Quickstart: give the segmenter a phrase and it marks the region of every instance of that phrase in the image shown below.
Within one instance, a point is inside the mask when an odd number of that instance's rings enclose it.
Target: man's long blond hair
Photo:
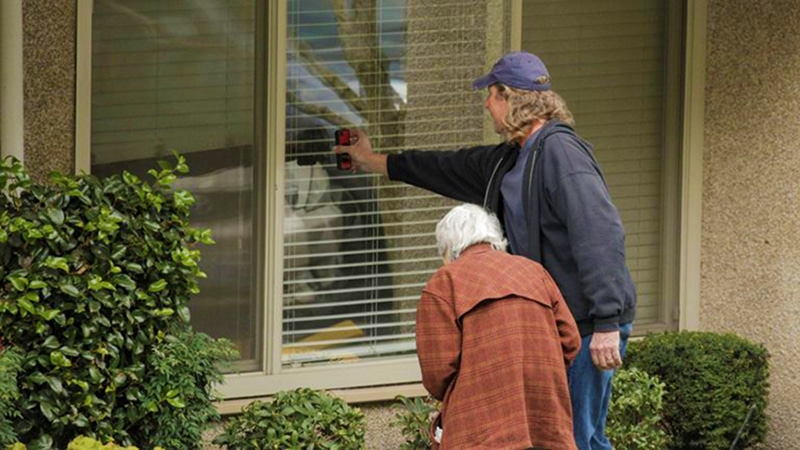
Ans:
[[[542,91],[531,91],[518,89],[502,84],[497,84],[497,94],[504,98],[508,106],[505,118],[503,120],[504,129],[503,134],[508,142],[526,138],[532,125],[538,120],[548,121],[554,119],[558,119],[574,127],[574,119],[563,98],[552,90]]]

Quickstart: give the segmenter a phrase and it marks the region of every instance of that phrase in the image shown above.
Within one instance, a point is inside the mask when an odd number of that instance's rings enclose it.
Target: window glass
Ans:
[[[472,92],[470,86],[502,52],[504,44],[505,3],[492,1],[456,2],[405,0],[360,1],[290,0],[288,11],[287,111],[285,168],[283,342],[282,363],[289,367],[413,354],[416,302],[427,279],[441,263],[435,251],[434,225],[453,203],[434,194],[371,175],[337,170],[331,148],[336,127],[357,127],[366,129],[377,152],[389,152],[412,148],[435,150],[480,143],[485,133],[481,93]]]
[[[259,353],[261,324],[254,279],[255,258],[253,189],[254,185],[254,88],[255,0],[115,0],[96,0],[94,4],[92,27],[92,172],[100,176],[127,170],[149,180],[146,170],[155,167],[158,159],[173,160],[171,150],[186,155],[191,173],[176,183],[176,187],[189,189],[198,199],[192,214],[192,226],[211,229],[217,245],[202,248],[201,267],[209,276],[200,283],[201,294],[190,303],[193,326],[213,336],[230,338],[240,350],[244,367],[256,367]]]
[[[508,3],[503,0],[448,2],[437,0],[286,0],[287,36],[276,37],[258,9],[269,5],[253,0],[95,0],[92,39],[92,173],[102,175],[128,170],[147,178],[146,171],[174,150],[186,156],[192,173],[176,182],[197,196],[192,222],[195,227],[211,228],[217,244],[204,249],[201,264],[209,279],[201,281],[201,293],[191,304],[193,325],[200,331],[232,340],[242,353],[241,370],[275,372],[261,360],[266,336],[281,335],[281,355],[273,355],[281,368],[336,364],[413,355],[416,302],[428,277],[440,266],[433,235],[434,225],[453,204],[437,195],[371,175],[337,170],[331,148],[336,127],[360,127],[369,131],[374,147],[382,153],[417,148],[433,151],[483,143],[487,131],[481,92],[473,92],[470,86],[508,46]],[[286,39],[286,85],[279,88],[286,97],[285,146],[282,165],[267,167],[259,133],[264,126],[254,121],[267,109],[266,86],[255,85],[257,67],[269,66],[256,48],[270,48],[269,39]],[[283,178],[283,204],[264,215],[282,223],[283,245],[259,255],[257,237],[275,224],[258,221],[259,199],[269,198],[270,177]],[[283,258],[283,296],[274,299],[271,287],[259,293],[259,262]],[[271,323],[260,321],[274,304],[284,312]]]

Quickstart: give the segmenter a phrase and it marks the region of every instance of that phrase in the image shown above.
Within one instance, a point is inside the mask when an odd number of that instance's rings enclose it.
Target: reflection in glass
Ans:
[[[201,293],[190,304],[193,327],[212,336],[230,338],[241,352],[243,370],[259,367],[261,324],[254,275],[257,258],[254,236],[254,145],[253,132],[255,16],[256,1],[252,0],[178,0],[168,1],[96,0],[94,4],[92,55],[92,172],[100,176],[127,169],[147,180],[146,170],[155,167],[158,159],[171,159],[170,153],[173,149],[185,155],[191,171],[189,176],[178,181],[176,187],[191,190],[197,198],[192,217],[192,226],[211,229],[217,244],[202,249],[201,267],[209,276],[200,283]]]
[[[287,94],[287,139],[285,173],[283,343],[283,364],[291,366],[413,353],[413,308],[401,308],[396,301],[384,227],[379,209],[378,182],[373,175],[354,174],[337,170],[332,151],[334,128],[352,126],[368,127],[375,145],[390,146],[402,134],[401,107],[405,94],[403,47],[405,38],[405,1],[384,1],[372,6],[335,11],[333,1],[289,1],[289,24]]]

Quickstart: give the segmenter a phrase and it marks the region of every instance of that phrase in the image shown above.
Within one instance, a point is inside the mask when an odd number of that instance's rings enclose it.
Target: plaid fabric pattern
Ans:
[[[485,243],[466,249],[459,259],[437,271],[423,290],[416,318],[417,350],[425,388],[444,404],[437,422],[444,430],[440,449],[574,449],[572,418],[566,368],[578,353],[581,341],[577,326],[554,282],[541,265],[525,258],[493,250]]]

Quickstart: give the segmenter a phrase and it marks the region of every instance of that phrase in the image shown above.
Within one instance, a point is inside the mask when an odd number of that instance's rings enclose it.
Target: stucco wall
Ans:
[[[23,21],[24,109],[25,119],[24,130],[25,164],[32,176],[42,181],[51,171],[72,172],[74,165],[74,148],[75,62],[76,2],[72,0],[25,0],[23,4]]]
[[[800,438],[800,354],[800,134],[800,2],[793,0],[772,0],[766,3],[743,0],[711,0],[709,5],[706,94],[702,245],[701,326],[707,330],[736,333],[766,346],[771,354],[771,391],[768,409],[770,428],[767,448],[778,449],[798,448]]]

